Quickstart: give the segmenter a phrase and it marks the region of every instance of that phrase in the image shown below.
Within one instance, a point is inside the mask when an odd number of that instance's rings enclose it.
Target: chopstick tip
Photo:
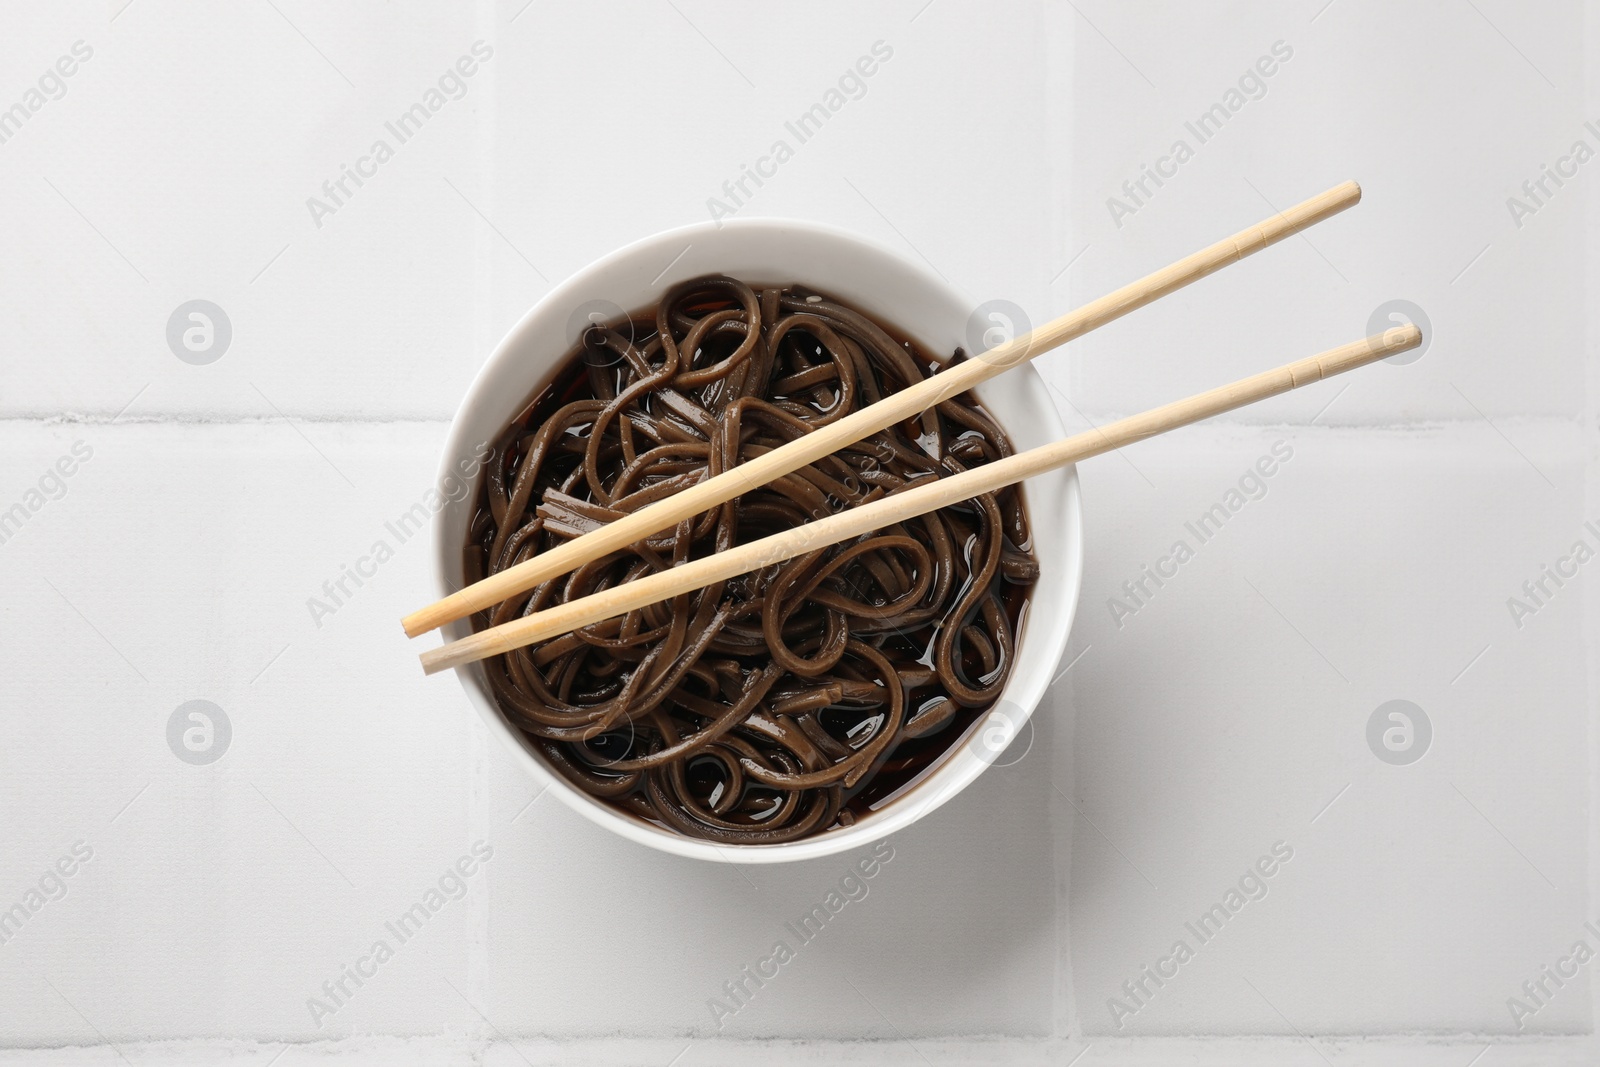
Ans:
[[[1385,331],[1382,336],[1384,346],[1400,349],[1407,349],[1418,346],[1424,338],[1421,329],[1413,323],[1406,323],[1400,326],[1393,327]]]

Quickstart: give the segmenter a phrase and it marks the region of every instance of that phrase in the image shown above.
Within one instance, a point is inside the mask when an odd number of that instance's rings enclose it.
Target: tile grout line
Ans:
[[[46,426],[148,425],[190,427],[215,426],[239,426],[282,422],[278,414],[225,416],[172,412],[148,414],[129,419],[99,411],[93,413],[13,414],[0,413],[0,425],[15,424]],[[1198,423],[1195,428],[1211,427],[1254,430],[1316,430],[1338,432],[1361,431],[1394,431],[1413,432],[1451,429],[1480,424],[1482,418],[1456,418],[1366,423],[1266,422],[1218,418]],[[450,426],[454,416],[420,415],[370,416],[354,415],[325,415],[285,410],[285,416],[304,424],[342,426],[373,426],[411,424]],[[1502,414],[1496,417],[1524,425],[1585,428],[1585,416]],[[1135,413],[1095,411],[1089,414],[1103,423],[1128,417]]]

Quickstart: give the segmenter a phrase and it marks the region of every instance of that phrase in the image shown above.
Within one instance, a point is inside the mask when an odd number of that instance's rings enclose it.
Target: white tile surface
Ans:
[[[61,456],[93,451],[0,547],[0,695],[12,726],[0,755],[0,907],[9,906],[80,840],[94,854],[0,951],[0,1062],[723,1062],[1097,1062],[1592,1063],[1594,990],[1585,968],[1517,1029],[1506,1004],[1600,920],[1592,901],[1596,563],[1516,625],[1506,604],[1600,520],[1592,302],[1594,162],[1517,227],[1505,203],[1597,122],[1595,4],[1303,2],[1188,5],[900,2],[778,12],[714,2],[341,7],[275,1],[211,11],[160,0],[8,11],[0,38],[1,106],[82,39],[94,54],[0,151],[7,219],[0,265],[0,511],[22,501]],[[906,248],[971,293],[1054,315],[1347,176],[1364,182],[1361,208],[1039,361],[1070,426],[1096,422],[1355,337],[1382,302],[1404,297],[1427,310],[1434,340],[1414,365],[1376,368],[1084,466],[1087,565],[1077,627],[1028,753],[892,842],[894,860],[721,1031],[706,1002],[838,881],[844,860],[744,871],[643,854],[542,798],[479,728],[451,678],[422,679],[394,621],[427,595],[426,546],[386,527],[428,491],[448,416],[486,351],[550,284],[629,239],[692,220],[877,40],[894,56],[741,210],[831,221]],[[453,99],[318,228],[305,204],[480,39],[494,52]],[[319,1027],[306,1005],[479,840],[495,851],[455,899]],[[232,347],[208,367],[174,359],[163,334],[172,309],[194,297],[220,303],[233,323]],[[1423,707],[1435,734],[1420,763],[1388,766],[1366,747],[1368,716],[1396,697]],[[223,707],[235,733],[220,762],[192,767],[167,751],[167,719],[192,698]],[[1279,840],[1294,854],[1208,944],[1186,929]],[[1294,53],[1204,145],[1185,128],[1279,40]],[[1279,442],[1294,452],[1204,545],[1187,528]],[[1183,136],[1195,155],[1118,227],[1105,202]],[[1126,1019],[1106,1003],[1183,937],[1195,956]],[[381,539],[394,557],[320,620],[306,603]],[[1195,552],[1130,615],[1107,606],[1182,538]]]

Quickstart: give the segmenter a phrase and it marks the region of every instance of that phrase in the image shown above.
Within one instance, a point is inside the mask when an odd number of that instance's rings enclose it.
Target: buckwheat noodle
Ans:
[[[1020,490],[1013,487],[484,662],[500,707],[568,780],[587,793],[684,835],[731,844],[782,843],[850,823],[939,758],[998,697],[1007,680],[1027,595],[1038,574]],[[654,308],[587,330],[557,376],[499,440],[479,491],[466,554],[468,581],[500,570],[805,434],[937,371],[938,366],[849,306],[797,287],[756,289],[732,278],[712,276],[677,284]],[[475,627],[495,625],[1010,454],[1008,438],[968,393],[652,537],[474,616]]]

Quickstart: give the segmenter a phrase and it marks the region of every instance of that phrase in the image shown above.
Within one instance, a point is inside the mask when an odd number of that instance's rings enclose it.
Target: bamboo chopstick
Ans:
[[[1423,338],[1416,325],[1402,326],[1037,448],[881,498],[873,502],[484,630],[421,655],[425,672],[431,674],[540,641],[855,537],[1069,464],[1308,384],[1418,346]]]
[[[1356,204],[1362,193],[1355,181],[1348,181],[1123,287],[1045,325],[880,400],[829,425],[568,542],[483,579],[403,618],[404,632],[413,637],[503,601],[513,595],[647,537],[811,463],[888,426],[915,415],[1047,350],[1053,349]]]

